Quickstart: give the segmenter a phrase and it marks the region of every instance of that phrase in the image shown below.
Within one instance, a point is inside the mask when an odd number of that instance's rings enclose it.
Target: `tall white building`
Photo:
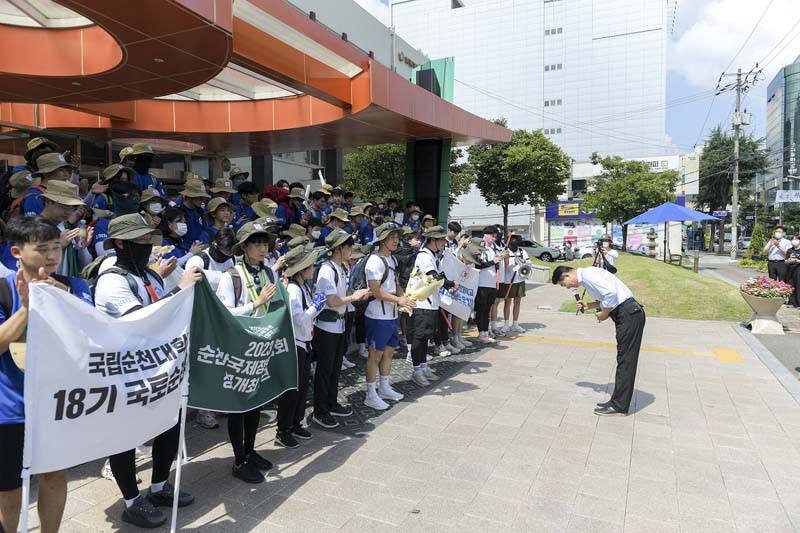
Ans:
[[[456,79],[454,103],[485,118],[506,117],[511,128],[540,129],[575,160],[587,160],[593,152],[630,158],[676,153],[666,139],[665,119],[667,38],[674,8],[673,0],[390,0],[391,20],[398,35],[431,58],[455,56]]]

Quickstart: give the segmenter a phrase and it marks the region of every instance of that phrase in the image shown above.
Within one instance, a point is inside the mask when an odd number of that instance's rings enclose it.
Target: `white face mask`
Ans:
[[[800,245],[800,239],[793,239],[791,242],[794,247],[796,247]]]
[[[320,235],[321,235],[321,231],[317,230],[311,232],[311,236],[315,239],[319,239]]]
[[[165,208],[164,208],[162,204],[155,202],[157,203],[152,203],[148,204],[148,209],[151,214],[157,215],[163,212]]]
[[[411,220],[416,221],[420,219],[419,214],[415,213],[411,215]]]
[[[180,223],[176,223],[176,227],[175,232],[179,237],[182,237],[186,235],[188,231],[188,226],[187,224],[183,222],[178,222]]]
[[[606,241],[605,240],[602,244],[602,247],[605,248],[610,248],[610,243]]]
[[[782,239],[784,235],[783,232],[777,231],[779,232],[775,232],[775,238],[778,239]]]

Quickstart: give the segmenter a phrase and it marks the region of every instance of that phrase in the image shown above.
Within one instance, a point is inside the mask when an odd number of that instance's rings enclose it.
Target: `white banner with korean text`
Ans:
[[[461,319],[468,320],[473,308],[478,286],[479,274],[475,268],[464,264],[450,250],[445,250],[442,261],[442,268],[447,279],[459,283],[454,295],[444,288],[440,289],[440,304],[443,309]]]

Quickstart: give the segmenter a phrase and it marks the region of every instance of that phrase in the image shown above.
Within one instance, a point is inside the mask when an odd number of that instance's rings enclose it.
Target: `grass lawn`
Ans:
[[[751,317],[751,312],[736,288],[725,282],[706,276],[694,273],[690,270],[667,264],[651,258],[622,253],[617,262],[618,276],[632,291],[635,297],[645,308],[648,316],[687,319],[733,321],[742,321]],[[552,272],[558,265],[567,265],[575,267],[591,266],[591,259],[568,262],[545,263],[534,260],[537,264],[549,267]],[[562,304],[560,310],[575,312],[574,299],[569,299]]]

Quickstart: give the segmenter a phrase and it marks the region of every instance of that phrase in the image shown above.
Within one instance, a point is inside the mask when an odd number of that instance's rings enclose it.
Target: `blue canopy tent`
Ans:
[[[689,221],[693,222],[706,221],[719,221],[719,219],[701,212],[681,206],[672,202],[667,202],[657,207],[653,208],[623,223],[626,225],[633,224],[655,224],[664,223],[665,227],[664,252],[664,261],[667,262],[668,246],[668,239],[667,222],[684,222]]]

